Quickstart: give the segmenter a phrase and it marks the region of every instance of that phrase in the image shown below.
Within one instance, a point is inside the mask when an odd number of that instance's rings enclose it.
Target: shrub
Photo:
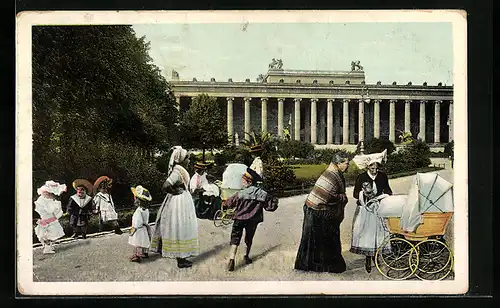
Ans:
[[[264,189],[271,191],[282,191],[288,186],[297,184],[295,174],[291,167],[282,162],[278,160],[271,160],[264,164]]]
[[[314,151],[314,147],[311,143],[302,141],[294,140],[286,140],[282,139],[277,142],[278,151],[281,157],[288,159],[293,158],[302,158],[304,159],[313,157]]]
[[[354,157],[355,153],[348,151],[344,149],[318,149],[314,151],[314,163],[321,164],[321,163],[328,164],[332,161],[332,159],[336,153],[346,153],[350,158]]]
[[[390,140],[386,139],[385,139],[371,138],[373,139],[366,140],[364,143],[364,150],[365,154],[379,153],[387,149],[387,153],[388,155],[392,154],[395,150],[396,148],[394,144]],[[360,144],[358,143],[356,151],[356,155],[360,153]]]

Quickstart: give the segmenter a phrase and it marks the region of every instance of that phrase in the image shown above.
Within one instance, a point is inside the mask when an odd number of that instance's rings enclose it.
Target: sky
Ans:
[[[172,68],[177,71],[181,80],[192,80],[195,76],[198,81],[209,81],[212,77],[219,81],[226,81],[231,78],[235,81],[255,80],[259,74],[266,74],[271,58],[282,59],[284,69],[350,71],[352,61],[359,60],[364,69],[366,82],[374,85],[378,80],[385,84],[392,84],[393,80],[400,84],[405,84],[411,81],[414,85],[426,82],[430,85],[436,85],[440,82],[447,85],[453,85],[453,57],[452,24],[444,22],[393,23],[383,22],[365,23],[282,23],[166,24],[133,25],[133,29],[138,37],[144,36],[150,43],[150,55],[165,77],[170,81]]]

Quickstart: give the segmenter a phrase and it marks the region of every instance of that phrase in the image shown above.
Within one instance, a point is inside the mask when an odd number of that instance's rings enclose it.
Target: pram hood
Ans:
[[[223,174],[223,178],[221,188],[224,189],[242,189],[243,185],[242,178],[246,171],[248,167],[244,164],[236,163],[232,163],[234,164],[229,164]]]
[[[243,182],[242,178],[246,171],[248,167],[244,164],[237,163],[229,164],[223,174],[223,178],[221,186],[221,196],[224,201],[235,193],[243,188]]]
[[[423,222],[422,214],[432,212],[436,213],[454,212],[453,193],[453,184],[452,184],[444,179],[436,173],[417,173],[410,188],[407,200],[401,215],[400,225],[403,230],[409,232],[414,232],[418,226]]]

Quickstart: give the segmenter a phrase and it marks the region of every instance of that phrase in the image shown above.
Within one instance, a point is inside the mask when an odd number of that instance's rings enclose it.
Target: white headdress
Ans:
[[[168,167],[168,171],[167,175],[170,175],[173,169],[174,162],[175,163],[180,163],[184,161],[186,159],[187,155],[187,150],[184,149],[180,146],[175,146],[171,149],[173,149],[173,151],[171,155]]]
[[[364,155],[356,155],[353,159],[354,163],[356,164],[359,169],[365,169],[371,164],[375,162],[379,163],[380,164],[387,161],[387,150],[386,148],[383,152],[379,153],[370,154]]]
[[[42,195],[43,192],[48,192],[56,195],[60,195],[61,193],[66,191],[67,188],[65,184],[60,184],[51,180],[47,181],[46,181],[44,185],[37,189],[37,191],[38,195]]]

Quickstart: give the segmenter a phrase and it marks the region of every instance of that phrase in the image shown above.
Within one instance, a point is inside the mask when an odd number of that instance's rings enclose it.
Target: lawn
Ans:
[[[309,165],[293,165],[295,176],[299,179],[305,179],[316,178],[320,176],[322,172],[326,169],[328,165],[327,164],[311,165],[307,164]]]
[[[297,178],[298,179],[305,179],[318,178],[322,173],[328,166],[327,164],[322,164],[314,165],[309,164],[305,165],[293,165],[294,171]],[[355,164],[351,163],[348,168],[347,173],[359,172],[359,170]]]

